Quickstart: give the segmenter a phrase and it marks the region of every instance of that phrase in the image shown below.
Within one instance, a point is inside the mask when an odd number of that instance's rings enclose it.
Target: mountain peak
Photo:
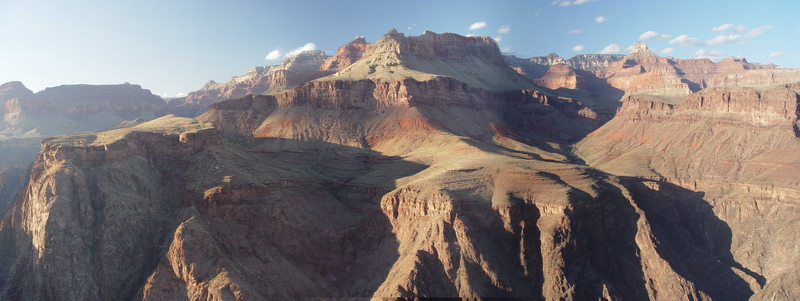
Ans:
[[[636,42],[632,47],[632,49],[629,55],[630,56],[657,56],[652,52],[651,52],[646,44],[642,42]]]
[[[331,80],[344,79],[378,79],[383,81],[410,78],[422,81],[441,76],[451,77],[475,87],[491,90],[525,89],[533,86],[507,66],[497,45],[491,38],[483,36],[463,36],[452,33],[444,33],[438,34],[430,31],[418,36],[407,36],[392,29],[377,41],[368,45],[364,51],[361,59],[327,79]]]

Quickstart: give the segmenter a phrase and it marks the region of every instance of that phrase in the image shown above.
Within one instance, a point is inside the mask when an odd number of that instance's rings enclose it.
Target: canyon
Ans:
[[[224,83],[209,82],[200,90],[167,103],[136,85],[54,87],[35,94],[17,82],[0,85],[0,99],[6,103],[0,151],[8,168],[0,169],[0,196],[8,199],[0,230],[0,300],[214,300],[420,298],[555,300],[774,300],[800,297],[797,253],[800,216],[799,91],[797,70],[750,63],[737,57],[721,60],[663,58],[638,43],[629,55],[581,55],[565,60],[555,55],[525,59],[503,56],[492,38],[429,32],[409,37],[392,29],[372,44],[359,36],[330,56],[318,51],[305,52],[276,66],[257,67]],[[48,126],[37,123],[45,118],[56,120]]]

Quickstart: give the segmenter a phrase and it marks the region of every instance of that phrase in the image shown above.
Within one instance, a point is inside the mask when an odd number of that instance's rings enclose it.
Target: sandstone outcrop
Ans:
[[[711,87],[732,86],[747,87],[751,87],[772,86],[782,84],[790,84],[800,82],[800,69],[766,69],[764,70],[743,70],[740,72],[733,72],[715,76],[707,83]]]
[[[14,81],[16,82],[10,82],[0,85],[0,101],[4,106],[3,116],[9,112],[10,108],[8,108],[6,102],[11,99],[19,97],[25,95],[30,95],[34,93],[25,87],[21,82]]]
[[[0,124],[0,214],[5,213],[5,204],[10,203],[22,187],[27,169],[41,148],[40,141],[44,137],[84,131],[95,131],[114,127],[126,120],[138,118],[152,119],[166,114],[167,107],[162,99],[137,85],[126,84],[118,85],[68,85],[48,88],[37,93],[33,93],[18,82],[10,82],[0,86],[0,98],[4,106],[4,117]]]
[[[594,72],[597,77],[605,80],[614,89],[618,89],[616,97],[620,97],[624,94],[642,94],[653,95],[677,99],[708,87],[711,80],[717,76],[749,70],[775,68],[771,65],[762,65],[749,63],[744,59],[728,58],[715,63],[708,59],[676,59],[669,57],[660,57],[650,51],[644,43],[638,42],[633,46],[631,54],[619,61],[611,63],[606,67]],[[615,94],[612,90],[593,92],[605,94]]]
[[[193,117],[203,113],[213,103],[223,99],[239,97],[249,94],[265,94],[285,90],[302,83],[334,73],[336,69],[321,68],[330,58],[322,51],[314,50],[312,51],[304,51],[293,57],[286,59],[279,65],[264,67],[253,67],[244,75],[231,77],[228,81],[221,83],[210,81],[197,91],[191,92],[185,97],[169,100],[173,112],[182,116]],[[348,58],[354,58],[353,54],[346,54],[341,55]]]
[[[328,70],[339,71],[351,65],[356,61],[360,59],[369,44],[363,36],[360,36],[336,50],[336,54],[326,60],[319,68],[321,70]]]
[[[553,89],[563,88],[584,90],[588,90],[588,85],[585,77],[578,74],[578,71],[568,65],[562,64],[558,64],[550,67],[545,75],[532,81],[537,85]]]
[[[331,75],[306,82],[280,93],[252,95],[218,101],[197,120],[172,116],[106,131],[75,134],[44,140],[24,189],[0,225],[0,294],[5,299],[101,300],[105,299],[170,300],[180,299],[233,300],[368,298],[500,298],[562,300],[744,300],[757,293],[791,291],[792,270],[775,263],[796,261],[786,255],[793,243],[777,246],[779,224],[758,227],[759,236],[748,239],[741,234],[768,215],[792,218],[790,207],[780,202],[794,196],[790,187],[701,181],[691,177],[658,177],[607,172],[600,159],[583,158],[600,169],[587,166],[562,142],[580,138],[616,106],[605,98],[580,90],[538,88],[508,66],[491,38],[429,33],[408,37],[393,30],[365,48],[360,59]],[[770,90],[710,90],[677,106],[629,96],[616,119],[617,126],[656,119],[664,121],[681,114],[736,127],[753,126],[791,134],[796,118],[796,88]],[[767,177],[778,177],[779,170],[760,170]],[[740,194],[752,203],[732,202]],[[577,154],[587,146],[604,146],[580,142]],[[722,192],[712,191],[714,183],[723,183]],[[755,214],[744,206],[767,210]]]
[[[125,83],[120,85],[66,85],[55,87],[51,87],[34,94],[26,94],[5,101],[6,112],[4,116],[5,126],[0,133],[9,136],[22,137],[60,135],[73,132],[99,130],[113,127],[125,120],[131,120],[137,118],[153,119],[167,113],[167,106],[161,98],[144,89],[139,86]]]
[[[686,97],[681,103],[674,105],[630,98],[624,101],[616,117],[576,145],[577,152],[590,165],[616,175],[649,178],[662,183],[670,183],[698,193],[711,207],[711,213],[725,223],[731,229],[706,229],[694,235],[713,237],[723,231],[727,240],[721,243],[730,247],[729,251],[719,251],[720,261],[739,262],[741,272],[752,275],[759,282],[753,286],[756,299],[784,296],[796,280],[786,268],[799,264],[790,241],[796,241],[800,188],[797,150],[800,146],[797,136],[799,90],[796,84],[765,89],[730,87],[709,88]],[[695,206],[684,210],[699,210]]]

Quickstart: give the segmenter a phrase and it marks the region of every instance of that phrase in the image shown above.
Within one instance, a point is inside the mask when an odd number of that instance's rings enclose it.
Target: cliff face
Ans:
[[[171,116],[125,128],[45,139],[24,190],[0,226],[0,294],[7,299],[120,299],[171,300],[175,299],[246,300],[326,298],[494,298],[643,300],[742,300],[771,285],[784,292],[792,278],[788,268],[778,269],[775,263],[788,258],[792,245],[765,247],[741,237],[746,225],[730,225],[738,207],[709,207],[742,193],[773,210],[768,214],[791,217],[778,203],[792,195],[786,187],[726,185],[722,194],[710,191],[711,181],[691,187],[681,178],[659,178],[610,173],[584,165],[563,142],[580,138],[615,105],[585,91],[538,89],[506,65],[492,39],[426,32],[410,38],[393,30],[365,49],[360,59],[330,76],[302,83],[283,93],[252,95],[216,102],[196,120]],[[796,120],[790,88],[755,93],[760,97],[738,105],[731,102],[752,91],[714,91],[686,101],[686,108],[629,98],[619,112],[632,120],[666,120],[680,114],[721,115],[725,122],[784,130]],[[735,220],[753,224],[769,213],[758,213]],[[778,239],[771,224],[759,238]]]
[[[743,70],[740,72],[733,72],[714,76],[707,84],[712,87],[727,86],[752,87],[769,86],[783,84],[788,84],[800,82],[800,69],[768,69],[764,70]]]
[[[558,64],[549,68],[544,76],[533,80],[534,84],[544,87],[554,89],[562,88],[588,90],[589,87],[586,79],[584,76],[578,75],[578,71],[568,65],[562,64]]]
[[[181,116],[194,117],[203,113],[212,103],[225,99],[238,97],[250,94],[264,94],[284,90],[305,82],[332,74],[336,70],[328,68],[321,68],[330,58],[321,51],[303,51],[295,57],[285,59],[280,65],[265,67],[252,67],[245,75],[232,77],[227,82],[221,83],[210,81],[199,90],[189,93],[187,97],[173,99],[168,103],[173,107],[173,111]]]
[[[6,123],[0,133],[15,137],[60,135],[73,132],[97,130],[114,127],[123,121],[138,118],[152,119],[167,113],[167,107],[162,99],[137,85],[124,84],[120,85],[66,85],[48,88],[35,94],[26,94],[5,101],[6,112],[4,119]],[[34,129],[36,133],[27,133]]]
[[[733,87],[710,88],[688,96],[680,104],[674,105],[631,99],[626,100],[615,118],[576,145],[577,152],[590,165],[614,174],[636,177],[645,177],[675,184],[690,190],[702,192],[716,215],[730,227],[730,254],[723,254],[726,260],[740,262],[744,271],[760,277],[755,299],[786,295],[785,288],[793,286],[794,276],[786,270],[786,266],[796,266],[798,262],[792,251],[796,234],[797,221],[800,216],[797,207],[800,195],[798,188],[798,149],[797,127],[798,87],[789,85],[763,90]],[[709,235],[716,230],[708,229],[701,235]]]
[[[5,114],[0,124],[0,214],[5,213],[6,204],[11,203],[22,187],[27,169],[41,148],[40,140],[44,137],[83,131],[93,131],[111,128],[119,125],[122,121],[140,118],[151,119],[166,114],[167,107],[162,99],[137,85],[124,84],[120,85],[68,85],[49,88],[34,94],[17,81],[0,85],[0,100],[3,100]]]
[[[606,67],[595,71],[596,76],[605,80],[612,87],[619,90],[617,97],[626,94],[641,94],[654,95],[679,99],[694,92],[699,91],[709,86],[709,82],[716,76],[725,76],[726,74],[737,73],[747,70],[774,68],[770,65],[761,65],[749,63],[745,59],[729,58],[716,63],[708,59],[676,59],[669,57],[660,57],[651,52],[644,43],[636,43],[631,53],[622,60],[611,63]]]
[[[4,115],[10,112],[11,108],[8,107],[7,101],[11,99],[19,97],[25,95],[30,95],[34,93],[28,89],[20,82],[8,82],[0,85],[0,103],[5,104],[3,114]]]
[[[351,65],[356,61],[360,59],[369,44],[366,41],[364,37],[356,37],[356,39],[349,43],[337,49],[336,54],[325,61],[319,68],[321,70],[330,70],[339,71]]]

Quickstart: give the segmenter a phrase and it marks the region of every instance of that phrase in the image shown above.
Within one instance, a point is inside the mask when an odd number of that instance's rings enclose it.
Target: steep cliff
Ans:
[[[615,118],[577,144],[576,151],[590,165],[616,175],[650,178],[664,183],[668,182],[699,193],[708,203],[713,214],[726,224],[730,229],[707,228],[691,235],[710,237],[723,234],[725,241],[709,242],[709,246],[721,243],[731,248],[727,251],[717,253],[721,261],[741,263],[740,270],[754,276],[759,282],[754,288],[755,299],[785,296],[796,283],[796,273],[788,271],[799,264],[796,255],[800,197],[798,150],[800,146],[797,136],[798,112],[798,86],[791,85],[764,89],[730,87],[710,88],[688,96],[680,104],[672,105],[628,98]],[[692,207],[685,210],[699,210]]]
[[[728,58],[715,63],[708,59],[677,59],[669,57],[661,57],[651,52],[644,43],[638,42],[633,47],[632,52],[623,59],[619,61],[611,63],[606,67],[595,71],[596,76],[605,80],[613,89],[617,89],[616,97],[620,97],[624,94],[646,94],[678,99],[708,87],[711,80],[717,76],[739,73],[745,70],[764,69],[775,68],[771,65],[762,65],[750,63],[743,59],[733,58]],[[613,95],[615,91],[594,91],[594,92]]]
[[[0,227],[0,296],[7,299],[244,300],[328,298],[506,298],[564,300],[712,300],[744,300],[763,288],[764,280],[783,275],[791,281],[789,270],[755,269],[741,253],[739,236],[717,214],[701,192],[674,181],[615,175],[583,165],[561,141],[580,138],[590,120],[599,121],[597,110],[614,108],[597,95],[571,89],[539,89],[509,67],[491,38],[431,33],[408,37],[393,30],[366,48],[359,60],[329,76],[306,82],[281,93],[247,96],[219,101],[196,120],[170,116],[124,128],[45,139],[26,186]],[[707,111],[714,114],[744,114],[740,122],[783,125],[779,103],[791,95],[777,90],[745,105],[730,104],[730,98],[715,92],[694,101],[689,111]],[[673,115],[674,106],[643,102],[620,108],[620,112],[656,108]],[[768,187],[753,188],[752,195],[770,198]],[[762,119],[752,112],[768,110]],[[764,259],[789,259],[765,254]]]
[[[366,40],[364,36],[358,37],[349,43],[344,45],[337,50],[335,55],[327,59],[319,68],[321,70],[332,70],[336,71],[341,70],[351,65],[356,61],[360,59],[369,44]]]
[[[733,72],[714,76],[707,84],[712,87],[723,86],[755,87],[779,85],[780,84],[790,84],[800,82],[800,69],[768,69],[764,70],[744,70],[740,72]]]
[[[221,83],[210,81],[197,91],[191,92],[185,97],[170,100],[169,104],[173,107],[172,111],[182,116],[195,117],[205,112],[211,104],[223,99],[233,98],[251,94],[263,94],[285,90],[293,87],[301,83],[332,74],[336,69],[320,67],[332,58],[321,51],[315,50],[313,51],[304,51],[293,57],[286,59],[279,65],[264,67],[253,67],[244,75],[231,77],[228,81]]]

